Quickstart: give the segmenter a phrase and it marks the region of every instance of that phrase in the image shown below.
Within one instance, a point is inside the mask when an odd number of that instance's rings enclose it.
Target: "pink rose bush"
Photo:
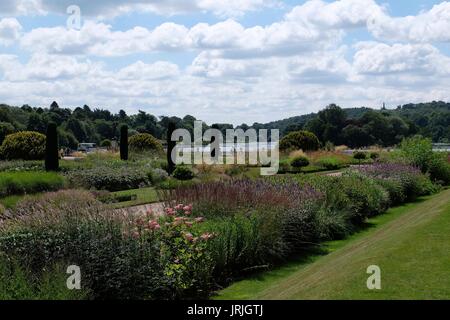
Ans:
[[[164,274],[166,278],[167,284],[174,292],[174,297],[184,295],[190,290],[206,290],[210,285],[213,263],[207,248],[207,243],[217,235],[211,232],[202,232],[198,226],[206,220],[202,217],[191,217],[193,208],[192,204],[187,205],[183,204],[178,204],[164,209],[165,215],[157,217],[151,211],[147,211],[145,218],[140,217],[128,223],[124,236],[140,241],[145,241],[150,238],[152,242],[156,238],[159,244],[160,260],[164,268]]]

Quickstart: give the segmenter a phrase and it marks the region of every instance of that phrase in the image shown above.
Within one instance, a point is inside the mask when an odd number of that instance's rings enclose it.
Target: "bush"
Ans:
[[[421,173],[419,169],[410,165],[395,163],[378,163],[371,165],[358,167],[358,170],[361,174],[374,179],[388,191],[391,199],[392,204],[399,204],[407,201],[411,201],[415,199],[419,196],[428,195],[437,191],[436,187],[433,184],[428,177]]]
[[[84,169],[67,172],[66,176],[73,187],[91,189],[115,191],[134,189],[150,185],[149,177],[144,171],[138,168],[126,167],[109,168],[103,167],[104,168]]]
[[[310,163],[307,157],[300,156],[291,160],[291,166],[297,169],[302,169],[300,168],[305,167],[309,165]]]
[[[370,159],[374,160],[378,160],[380,158],[380,154],[376,152],[371,152],[369,155]]]
[[[358,151],[353,154],[353,158],[359,161],[367,159],[367,154],[364,152]]]
[[[0,156],[2,159],[11,160],[17,159],[28,160],[43,160],[45,156],[46,137],[42,134],[37,132],[29,131],[20,132],[8,135],[3,142],[0,148]]]
[[[168,178],[168,172],[160,168],[155,168],[151,170],[150,174],[150,178],[151,182],[155,185],[159,184],[167,180]]]
[[[450,185],[450,164],[447,160],[447,154],[441,153],[433,153],[429,161],[428,167],[429,167],[428,171],[432,180],[440,183],[444,185]]]
[[[139,152],[146,151],[154,150],[157,151],[162,151],[163,149],[161,144],[156,138],[149,134],[145,133],[140,133],[142,134],[137,134],[129,138],[129,146],[131,150]]]
[[[65,183],[64,177],[56,173],[38,172],[6,172],[0,174],[0,197],[11,195],[30,193],[34,193],[59,190],[64,187]]]
[[[326,169],[327,170],[335,170],[340,169],[343,165],[342,161],[339,159],[335,157],[330,156],[328,157],[324,157],[320,159],[316,162],[317,164],[318,165]]]
[[[188,167],[184,166],[177,166],[173,173],[173,177],[178,180],[190,180],[194,178],[194,174],[192,170]]]
[[[111,140],[107,139],[103,139],[105,140],[101,141],[100,146],[105,148],[109,148],[113,145],[112,144]]]
[[[290,159],[283,159],[279,161],[279,173],[288,173],[292,171],[291,163]]]
[[[313,133],[306,131],[295,131],[297,132],[292,132],[288,134],[288,135],[281,139],[280,144],[280,150],[284,151],[289,150],[298,150],[300,149],[304,151],[314,151],[319,149],[320,143],[317,137]]]
[[[118,215],[111,212],[86,192],[71,191],[57,194],[47,194],[44,198],[31,203],[27,215],[16,214],[16,218],[9,220],[1,226],[0,249],[10,259],[16,260],[22,268],[30,268],[29,272],[38,277],[50,264],[77,264],[83,272],[83,285],[89,288],[90,298],[107,299],[171,299],[205,297],[210,290],[211,260],[206,250],[207,242],[215,236],[207,232],[200,232],[196,226],[200,221],[189,218],[190,212],[184,207],[171,209],[165,217],[156,218],[148,216],[144,219],[125,214]],[[90,204],[79,201],[80,197],[86,199]]]

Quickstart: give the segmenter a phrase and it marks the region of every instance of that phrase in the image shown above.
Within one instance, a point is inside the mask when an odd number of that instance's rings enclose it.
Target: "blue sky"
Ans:
[[[117,111],[122,108],[131,113],[143,110],[156,115],[172,115],[183,116],[188,113],[209,122],[253,123],[264,122],[316,111],[331,103],[337,103],[345,107],[380,107],[384,101],[391,108],[403,103],[436,100],[450,100],[448,83],[450,71],[450,2],[435,0],[398,0],[386,1],[364,0],[309,1],[245,0],[170,0],[166,1],[124,0],[13,0],[0,3],[0,102],[18,105],[48,106],[54,99],[67,108],[85,104]],[[81,10],[82,25],[80,29],[68,29],[66,23],[68,16],[65,11],[68,5],[78,5]]]

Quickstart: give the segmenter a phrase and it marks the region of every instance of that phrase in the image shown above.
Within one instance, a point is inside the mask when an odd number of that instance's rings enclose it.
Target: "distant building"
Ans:
[[[87,152],[85,153],[92,152],[93,152],[97,150],[97,145],[94,143],[79,143],[78,147],[78,151],[83,152]]]

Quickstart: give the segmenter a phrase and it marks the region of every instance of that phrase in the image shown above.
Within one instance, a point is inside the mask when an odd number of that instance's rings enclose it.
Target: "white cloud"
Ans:
[[[0,45],[9,45],[13,43],[15,41],[19,39],[22,28],[21,24],[14,18],[5,18],[0,20]]]
[[[158,61],[152,64],[146,64],[141,61],[138,61],[130,65],[121,69],[117,74],[117,79],[132,80],[140,79],[145,80],[160,80],[169,78],[173,78],[179,75],[180,71],[177,65],[175,64],[163,61]]]
[[[431,9],[415,16],[399,17],[392,17],[382,14],[372,16],[368,24],[368,29],[376,38],[384,40],[421,42],[450,42],[450,2],[445,1],[435,6]]]
[[[109,18],[121,15],[135,11],[146,11],[162,15],[171,16],[171,15],[201,12],[211,12],[219,16],[240,16],[248,12],[275,5],[275,0],[163,0],[94,0],[78,0],[74,2],[73,0],[10,0],[0,2],[0,14],[18,14],[22,15],[33,14],[46,14],[50,13],[65,14],[68,7],[75,4],[81,8],[82,14],[88,17]]]
[[[450,58],[440,53],[438,49],[429,44],[399,44],[389,45],[381,43],[362,43],[356,46],[359,50],[355,53],[354,60],[354,65],[358,73],[376,75],[406,73],[412,73],[418,75],[446,75],[450,74]]]

